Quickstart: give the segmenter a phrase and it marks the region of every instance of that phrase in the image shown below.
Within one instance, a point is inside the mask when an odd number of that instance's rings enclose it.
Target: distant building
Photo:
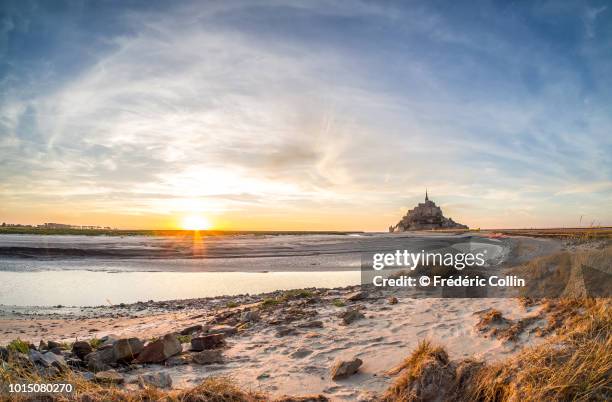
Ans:
[[[398,224],[389,227],[389,232],[401,232],[415,230],[455,229],[468,229],[468,226],[457,223],[450,218],[444,217],[441,208],[436,205],[433,201],[429,200],[428,195],[426,190],[425,203],[420,203],[414,208],[408,211],[406,215],[402,218]]]

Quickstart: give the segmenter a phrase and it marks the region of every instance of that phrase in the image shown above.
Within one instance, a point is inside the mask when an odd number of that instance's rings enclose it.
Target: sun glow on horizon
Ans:
[[[208,230],[212,228],[212,224],[206,217],[199,215],[190,215],[184,217],[181,222],[181,227],[185,230]]]

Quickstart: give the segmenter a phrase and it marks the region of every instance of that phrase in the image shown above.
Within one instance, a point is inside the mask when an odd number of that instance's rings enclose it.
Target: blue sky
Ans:
[[[612,223],[612,7],[605,2],[400,2],[291,2],[287,1],[159,2],[52,2],[4,1],[0,7],[0,221],[33,223],[52,221],[132,227],[171,226],[185,214],[202,214],[221,227],[240,229],[350,229],[383,230],[423,197],[425,186],[447,215],[473,227],[569,226]]]

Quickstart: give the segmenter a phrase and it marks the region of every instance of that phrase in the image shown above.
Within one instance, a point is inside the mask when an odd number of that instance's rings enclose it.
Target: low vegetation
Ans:
[[[609,299],[585,299],[581,300],[561,300],[545,305],[556,321],[560,317],[564,317],[562,325],[555,324],[558,330],[557,334],[544,344],[523,350],[514,358],[494,364],[485,364],[474,360],[450,361],[445,349],[424,341],[392,374],[399,373],[398,377],[385,393],[382,400],[388,402],[429,400],[435,397],[439,400],[460,401],[509,401],[572,400],[576,401],[607,400],[612,399],[612,336],[612,315],[610,311],[611,303]]]

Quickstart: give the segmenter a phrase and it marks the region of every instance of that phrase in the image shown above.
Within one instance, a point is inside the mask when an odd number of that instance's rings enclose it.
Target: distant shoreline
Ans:
[[[389,233],[385,231],[315,231],[306,230],[302,231],[280,230],[202,230],[198,231],[177,229],[168,229],[156,230],[148,229],[144,230],[120,229],[57,229],[21,227],[0,227],[0,235],[7,234],[40,235],[71,235],[96,236],[193,236],[195,231],[201,236],[264,235],[341,235]],[[394,235],[409,234],[446,233],[469,233],[473,232],[486,233],[497,233],[517,236],[550,237],[569,237],[581,234],[598,237],[612,237],[612,226],[597,226],[599,227],[535,228],[482,228],[409,231],[397,233]]]
[[[202,230],[198,231],[177,229],[151,230],[110,229],[59,229],[16,227],[0,227],[0,234],[56,235],[73,235],[96,236],[183,236],[187,235],[191,236],[195,232],[202,236],[250,235],[315,235],[319,234],[324,235],[340,235],[361,234],[366,232],[360,231],[264,231],[252,230],[248,231],[238,230]]]

